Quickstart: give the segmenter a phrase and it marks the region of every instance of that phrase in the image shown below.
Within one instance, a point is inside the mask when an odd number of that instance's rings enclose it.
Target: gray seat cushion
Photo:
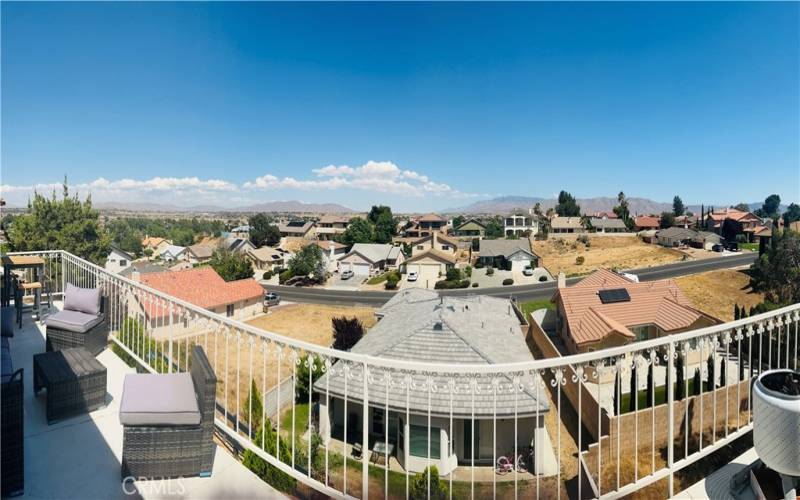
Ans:
[[[94,315],[72,310],[63,310],[49,316],[45,320],[45,324],[49,327],[80,333],[85,333],[97,325],[103,320],[103,316]]]
[[[64,309],[69,310],[82,312],[87,314],[96,315],[100,314],[100,290],[95,288],[81,288],[67,283],[64,302]]]
[[[133,426],[143,426],[198,425],[201,420],[201,416],[196,398],[192,377],[188,372],[177,374],[129,374],[125,376],[122,399],[120,406],[120,421],[122,425]]]

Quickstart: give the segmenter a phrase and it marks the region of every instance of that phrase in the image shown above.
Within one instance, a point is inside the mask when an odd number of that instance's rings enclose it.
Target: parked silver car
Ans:
[[[276,306],[280,304],[281,298],[277,293],[273,292],[267,292],[264,297],[263,305],[265,309],[269,307]]]

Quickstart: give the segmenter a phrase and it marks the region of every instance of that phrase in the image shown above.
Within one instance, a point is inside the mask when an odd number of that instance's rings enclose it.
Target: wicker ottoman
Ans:
[[[34,355],[34,392],[38,393],[41,388],[47,388],[47,399],[46,410],[48,424],[76,414],[88,413],[106,405],[107,369],[95,359],[91,352],[84,348],[72,348],[60,351],[48,352]]]

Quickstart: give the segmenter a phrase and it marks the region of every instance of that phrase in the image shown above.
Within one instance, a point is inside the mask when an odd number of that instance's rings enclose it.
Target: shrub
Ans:
[[[470,285],[474,288],[476,288],[480,285],[479,284],[478,282],[474,282]]]
[[[540,282],[546,282],[547,280],[547,276],[543,275],[538,278],[539,283]]]
[[[467,288],[470,284],[470,280],[442,280],[436,282],[434,288],[437,289],[452,289]]]
[[[273,274],[273,272],[271,271],[267,271],[265,272],[264,272],[262,277],[264,280],[268,280],[272,278]]]
[[[280,491],[289,492],[294,492],[296,485],[296,480],[276,467],[269,464],[255,453],[248,449],[244,450],[242,464],[263,480]],[[259,447],[263,441],[265,451],[270,454],[278,457],[283,463],[291,463],[291,453],[283,437],[279,439],[279,453],[276,453],[276,433],[268,419],[264,428],[260,428],[256,434],[253,442]]]
[[[309,374],[311,377],[311,386],[321,376],[322,372],[323,362],[313,355],[306,354],[299,359],[299,365],[296,365],[295,386],[295,400],[297,404],[308,403],[309,397]],[[310,368],[313,361],[313,372]]]
[[[509,285],[513,285],[514,281],[512,278],[507,278],[503,280],[502,285],[506,286]]]
[[[582,256],[578,256],[575,261],[576,265],[583,265],[585,261],[585,258]]]
[[[490,276],[494,274],[494,268],[490,267],[488,267],[486,273],[487,276]]]
[[[484,265],[480,260],[476,262],[475,267],[477,269],[481,269],[485,266]]]
[[[416,474],[411,482],[409,490],[409,497],[413,500],[422,500],[426,499],[437,500],[446,500],[449,496],[448,484],[440,479],[437,466],[431,466],[423,472]]]
[[[458,281],[462,279],[462,275],[461,270],[458,269],[454,267],[449,269],[448,269],[446,273],[446,279],[449,281]]]
[[[243,419],[251,429],[251,431],[255,434],[261,426],[263,410],[263,404],[261,396],[256,384],[255,379],[251,379],[251,384],[250,391],[245,401],[243,409]]]
[[[279,284],[283,284],[294,276],[294,273],[290,270],[289,269],[282,271],[279,275]]]
[[[586,235],[581,235],[577,237],[577,242],[583,243],[585,245],[590,245],[590,241],[588,236]]]
[[[465,276],[467,277],[471,277],[472,275],[472,267],[468,265],[465,269],[464,272]]]
[[[385,290],[393,290],[397,289],[398,281],[397,279],[390,279],[392,278],[388,279],[387,280],[384,286]]]
[[[351,349],[363,336],[364,330],[363,324],[356,318],[334,317],[332,320],[334,341],[332,348],[346,351]]]

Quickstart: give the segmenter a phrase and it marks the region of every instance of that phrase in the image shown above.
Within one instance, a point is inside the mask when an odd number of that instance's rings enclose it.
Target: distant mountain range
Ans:
[[[540,203],[543,211],[556,206],[557,199],[517,196],[504,196],[488,200],[479,201],[463,207],[444,210],[443,213],[479,214],[484,213],[505,213],[520,209],[524,210],[533,207],[536,203]],[[631,214],[658,214],[665,211],[672,211],[672,202],[659,202],[644,198],[628,197]],[[590,214],[596,212],[606,211],[610,212],[618,203],[616,197],[577,198],[576,200],[583,214]],[[695,213],[699,213],[702,207],[698,205],[686,205],[686,209]],[[763,202],[749,203],[751,211],[762,207]],[[736,203],[724,205],[718,205],[713,208],[718,208],[735,205]],[[781,212],[786,211],[787,205],[781,205]],[[705,205],[707,211],[709,206]]]
[[[273,201],[238,207],[222,207],[213,205],[179,206],[167,204],[120,202],[103,202],[93,204],[97,208],[103,210],[141,211],[152,212],[206,212],[210,213],[221,212],[272,212],[287,213],[291,212],[328,213],[353,213],[357,211],[342,205],[333,203],[306,203],[298,201]]]

